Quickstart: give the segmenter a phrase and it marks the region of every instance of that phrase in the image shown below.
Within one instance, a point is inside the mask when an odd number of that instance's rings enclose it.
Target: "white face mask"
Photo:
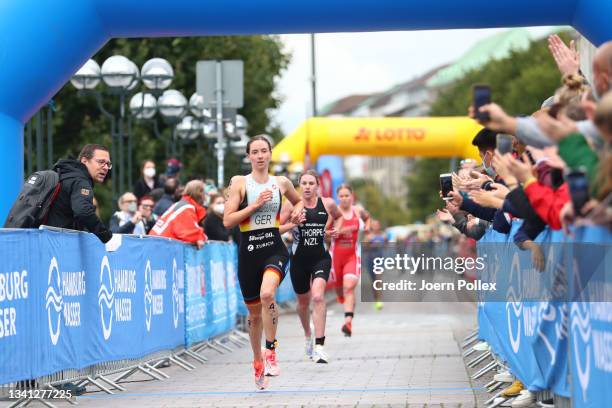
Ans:
[[[145,176],[145,177],[149,178],[153,178],[156,174],[156,172],[155,168],[145,168],[143,172]]]
[[[222,203],[218,203],[213,206],[213,211],[214,211],[219,214],[223,214],[224,210],[224,204]]]

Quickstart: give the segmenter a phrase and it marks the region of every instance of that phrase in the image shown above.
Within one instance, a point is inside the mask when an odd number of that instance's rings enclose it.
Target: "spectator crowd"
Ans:
[[[479,166],[472,160],[463,160],[459,170],[452,174],[453,188],[445,198],[445,208],[437,211],[439,220],[451,224],[465,236],[477,242],[490,228],[502,234],[510,234],[513,224],[520,224],[512,239],[521,250],[530,251],[534,269],[541,271],[545,268],[545,257],[536,239],[545,229],[560,230],[571,237],[573,228],[580,225],[595,225],[612,228],[612,105],[612,41],[603,44],[597,49],[592,62],[592,84],[587,81],[580,71],[579,54],[572,45],[568,47],[556,34],[548,38],[549,48],[560,72],[560,86],[553,96],[545,100],[539,110],[526,117],[512,117],[505,112],[502,106],[492,103],[469,109],[469,115],[484,127],[475,136],[472,143],[478,150],[483,165]],[[512,407],[530,406],[535,400],[534,394],[508,372],[498,373],[499,378],[509,379],[512,384],[501,393],[501,397],[515,397]],[[511,151],[501,151],[501,139],[512,137]],[[479,344],[480,349],[488,348],[487,344]]]

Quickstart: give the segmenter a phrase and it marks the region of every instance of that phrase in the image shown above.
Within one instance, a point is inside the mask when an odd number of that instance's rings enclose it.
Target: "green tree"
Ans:
[[[431,116],[458,116],[466,115],[468,107],[472,102],[472,88],[474,84],[488,84],[492,90],[492,99],[512,115],[527,115],[539,109],[543,101],[554,93],[561,84],[559,72],[547,47],[547,39],[532,42],[528,49],[521,51],[512,51],[509,56],[503,59],[491,61],[479,69],[470,71],[461,79],[440,93],[432,106]],[[408,177],[408,201],[412,221],[423,220],[443,204],[439,197],[439,174],[447,172],[449,168],[449,161],[438,159],[421,159],[416,162],[413,173]],[[564,40],[568,41],[567,35],[563,35]]]
[[[406,224],[409,218],[409,215],[405,208],[400,205],[396,199],[390,198],[384,195],[376,183],[371,180],[361,179],[350,181],[358,201],[364,206],[374,219],[378,219],[384,227]]]
[[[167,59],[173,67],[175,75],[171,88],[180,90],[188,98],[195,91],[196,79],[195,69],[197,60],[239,59],[244,61],[244,108],[239,111],[249,122],[248,134],[268,133],[278,138],[282,137],[280,130],[272,125],[268,112],[280,105],[279,96],[274,92],[276,81],[283,70],[287,67],[290,57],[283,49],[279,38],[275,36],[219,36],[215,37],[139,39],[113,39],[92,57],[100,64],[111,55],[124,55],[141,67],[149,58],[160,57]],[[77,92],[68,82],[54,97],[56,108],[53,119],[54,137],[54,159],[70,155],[76,157],[81,146],[86,143],[101,143],[111,146],[110,121],[99,112],[94,96],[77,96]],[[141,160],[152,159],[156,161],[159,173],[165,171],[166,149],[165,141],[156,138],[150,123],[134,123],[132,128],[134,137],[133,180],[139,177]],[[184,152],[184,173],[189,177],[194,176],[216,178],[216,155],[208,144],[202,141],[187,147]],[[96,188],[96,196],[101,207],[103,220],[109,218],[111,211],[110,181]],[[240,159],[229,152],[226,158],[226,182],[232,175],[240,172]],[[117,116],[118,112],[117,97],[106,95],[103,100],[104,105]],[[169,138],[171,128],[160,120],[160,131],[165,138]],[[114,162],[118,162],[118,157],[112,157]]]

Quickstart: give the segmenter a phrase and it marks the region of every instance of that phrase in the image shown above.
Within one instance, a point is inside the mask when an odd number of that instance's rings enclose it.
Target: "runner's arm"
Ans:
[[[342,215],[342,214],[334,200],[330,198],[323,198],[323,203],[332,221],[334,221],[343,216]]]
[[[293,210],[291,214],[291,220],[297,220],[300,215],[303,211],[304,207],[301,196],[295,189],[291,181],[286,177],[280,175],[280,181],[284,188],[285,189],[284,194],[288,201],[294,206]]]
[[[361,205],[357,206],[356,207],[358,211],[358,215],[362,220],[365,223],[364,227],[364,231],[369,231],[371,226],[371,218],[369,212],[365,210]]]
[[[242,197],[241,191],[244,184],[244,176],[235,176],[230,180],[230,184],[227,189],[228,190],[225,204],[223,222],[225,228],[231,228],[239,224],[253,213],[258,208],[252,205],[250,205],[241,210],[238,210]]]
[[[293,209],[293,205],[287,200],[285,200],[282,206],[280,216],[280,224],[279,230],[280,234],[284,234],[285,232],[289,231],[294,228],[296,224],[290,222],[291,213]]]

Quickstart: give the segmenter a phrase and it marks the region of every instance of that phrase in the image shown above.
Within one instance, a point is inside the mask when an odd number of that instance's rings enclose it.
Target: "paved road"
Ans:
[[[187,372],[174,365],[163,370],[172,377],[164,381],[152,381],[136,375],[131,382],[122,383],[128,388],[112,397],[97,391],[78,398],[81,407],[149,407],[271,406],[344,406],[475,407],[479,389],[469,381],[457,342],[475,323],[475,305],[467,303],[387,303],[381,312],[374,311],[371,303],[358,304],[352,338],[343,337],[340,330],[343,315],[339,305],[331,306],[328,320],[327,349],[332,360],[328,365],[312,363],[303,359],[303,337],[296,314],[281,315],[278,338],[280,342],[278,356],[281,366],[281,377],[271,379],[269,390],[255,393],[253,385],[250,348],[244,347],[230,354],[221,355],[211,350],[205,352],[209,359],[206,365],[198,365],[197,371]],[[61,407],[70,405],[60,402]]]

